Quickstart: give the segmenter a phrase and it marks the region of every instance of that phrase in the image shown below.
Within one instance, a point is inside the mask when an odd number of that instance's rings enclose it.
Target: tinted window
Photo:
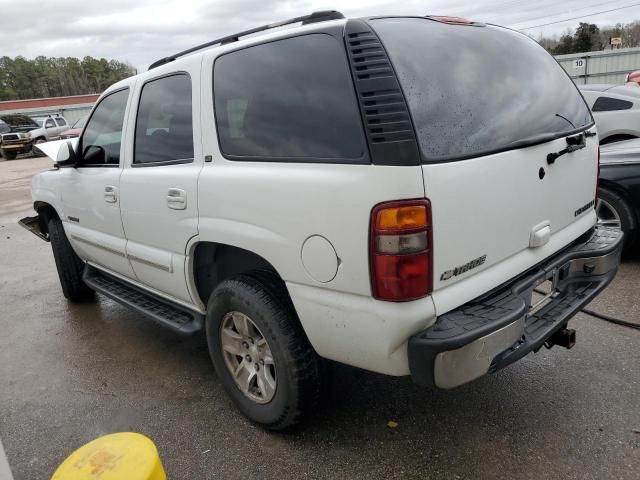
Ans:
[[[288,160],[321,159],[331,161],[363,159],[365,153],[361,123],[343,46],[331,35],[313,34],[263,44],[224,55],[215,61],[214,78],[215,110],[221,148],[226,156],[254,159]]]
[[[103,98],[93,111],[79,143],[80,150],[82,154],[81,164],[90,165],[119,165],[123,123],[128,96],[128,88],[111,94]]]
[[[634,106],[632,102],[609,97],[599,97],[595,102],[592,109],[595,112],[608,111],[625,110],[630,109]]]
[[[144,85],[141,95],[136,124],[134,163],[143,163],[164,162],[178,160],[193,159],[192,99],[190,77],[184,73],[154,80]]]
[[[473,157],[559,136],[590,124],[592,120],[589,110],[575,86],[551,55],[534,41],[519,33],[496,27],[458,26],[445,24],[427,19],[405,18],[372,20],[372,24],[380,37],[396,70],[411,112],[424,160],[448,160]]]
[[[60,118],[56,118],[55,120],[58,126],[65,126],[67,125],[64,119]]]
[[[47,119],[45,124],[45,128],[51,128],[55,127],[55,123],[54,123],[53,119]]]

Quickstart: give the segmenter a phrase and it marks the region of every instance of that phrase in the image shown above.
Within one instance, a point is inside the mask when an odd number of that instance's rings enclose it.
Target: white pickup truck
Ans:
[[[598,139],[591,114],[578,90],[554,59],[531,39],[512,30],[449,17],[388,17],[348,19],[334,11],[318,13],[232,35],[159,60],[147,71],[111,86],[96,104],[77,143],[62,142],[54,168],[34,177],[32,187],[36,216],[23,219],[22,224],[51,243],[64,295],[71,301],[87,300],[96,291],[139,311],[182,335],[204,331],[219,380],[244,415],[273,431],[289,427],[316,408],[321,394],[324,358],[392,376],[410,376],[419,384],[449,389],[498,370],[545,345],[573,346],[576,332],[567,328],[568,320],[610,283],[618,268],[622,235],[619,230],[595,226],[594,202],[598,170]]]

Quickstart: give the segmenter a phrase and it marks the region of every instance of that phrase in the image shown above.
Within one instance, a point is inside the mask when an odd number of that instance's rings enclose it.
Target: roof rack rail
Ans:
[[[343,14],[335,10],[327,10],[314,12],[309,15],[302,16],[261,26],[217,39],[191,48],[158,60],[151,64],[148,69],[150,70],[161,65],[171,62],[182,56],[215,45],[223,45],[237,41],[242,37],[256,33],[283,26],[298,23],[305,25],[320,22],[345,18]]]

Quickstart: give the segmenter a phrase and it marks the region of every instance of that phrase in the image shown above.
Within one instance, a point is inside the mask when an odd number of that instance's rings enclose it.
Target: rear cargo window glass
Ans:
[[[399,78],[411,112],[424,161],[441,161],[468,158],[505,150],[556,138],[592,123],[591,115],[576,87],[551,55],[535,42],[524,35],[500,27],[457,26],[419,18],[373,19],[372,24],[386,49]]]
[[[364,140],[358,108],[343,46],[333,36],[322,34],[311,34],[258,45],[224,55],[216,60],[214,71],[214,88],[216,120],[222,152],[229,158],[235,159],[283,161],[303,161],[307,159],[333,161],[363,159],[365,154]]]
[[[594,112],[609,111],[625,110],[633,108],[633,103],[628,101],[618,99],[609,97],[599,97],[595,102],[592,109]]]

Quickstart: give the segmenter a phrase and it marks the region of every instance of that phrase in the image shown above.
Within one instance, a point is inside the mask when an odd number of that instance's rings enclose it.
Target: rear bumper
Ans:
[[[566,327],[569,320],[612,281],[619,265],[623,236],[620,230],[595,227],[569,246],[526,273],[496,290],[443,315],[429,328],[411,337],[408,344],[409,367],[413,380],[418,384],[443,388],[453,388],[505,367],[539,348],[556,332]],[[553,283],[553,293],[543,304],[532,307],[535,287],[548,280]]]

